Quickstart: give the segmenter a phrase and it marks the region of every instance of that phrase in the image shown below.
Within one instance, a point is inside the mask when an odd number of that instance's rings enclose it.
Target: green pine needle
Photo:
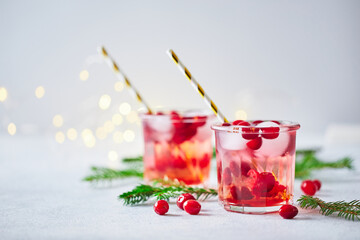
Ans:
[[[202,188],[196,187],[191,187],[187,186],[177,183],[173,183],[170,185],[163,186],[156,182],[153,186],[149,185],[141,184],[137,186],[132,190],[119,195],[119,199],[123,201],[124,205],[135,205],[143,203],[147,201],[152,198],[154,198],[158,200],[162,199],[167,201],[171,198],[177,198],[180,194],[185,193],[190,193],[194,195],[198,199],[204,200],[210,197],[217,195],[217,190],[209,188],[209,189]]]
[[[91,166],[92,174],[88,176],[87,176],[82,180],[85,181],[91,182],[106,181],[110,181],[116,179],[121,179],[125,178],[134,177],[143,178],[143,172],[136,169],[115,170],[113,169],[101,167],[97,167],[93,166],[92,168]]]
[[[305,209],[309,208],[314,209],[318,207],[320,207],[320,213],[326,216],[332,215],[333,213],[337,213],[337,216],[345,218],[345,219],[355,221],[355,220],[360,221],[360,200],[354,200],[350,202],[341,201],[331,202],[326,202],[318,198],[309,196],[302,195],[300,199],[296,200],[299,202],[301,208],[305,208]]]

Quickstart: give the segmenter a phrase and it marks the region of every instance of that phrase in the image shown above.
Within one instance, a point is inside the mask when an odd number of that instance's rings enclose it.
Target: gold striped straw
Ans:
[[[205,102],[213,111],[218,118],[223,122],[228,122],[227,118],[222,114],[215,104],[205,92],[203,88],[201,86],[195,79],[190,72],[179,59],[173,50],[169,49],[167,52],[170,57],[172,58],[179,68],[182,73],[187,77],[191,84],[200,94],[203,98]]]
[[[152,114],[152,111],[149,106],[144,100],[141,96],[138,91],[130,81],[123,71],[121,70],[120,69],[118,65],[115,61],[109,54],[105,49],[103,45],[102,47],[98,48],[98,52],[105,58],[105,60],[109,66],[115,73],[115,74],[121,82],[122,81],[124,80],[126,85],[128,88],[140,103],[144,105],[148,112],[148,113]]]

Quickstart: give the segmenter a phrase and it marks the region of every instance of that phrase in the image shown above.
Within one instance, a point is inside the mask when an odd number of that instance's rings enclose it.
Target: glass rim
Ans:
[[[279,122],[282,124],[278,126],[258,126],[254,125],[248,126],[237,125],[233,125],[225,126],[221,125],[224,123],[219,122],[212,124],[211,127],[212,130],[221,132],[238,133],[257,134],[261,131],[263,130],[267,130],[267,133],[287,132],[291,131],[295,131],[299,129],[300,128],[300,124],[296,122],[285,120],[262,120],[260,121],[267,122],[273,122],[271,121]],[[250,122],[257,121],[259,120],[248,120],[245,122]],[[259,131],[251,132],[256,129],[259,130]]]

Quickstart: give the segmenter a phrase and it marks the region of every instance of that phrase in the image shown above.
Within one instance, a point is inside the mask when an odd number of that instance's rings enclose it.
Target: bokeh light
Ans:
[[[112,150],[113,151],[109,151],[108,154],[108,159],[111,161],[116,161],[118,158],[118,153],[117,152]]]
[[[71,128],[67,130],[67,135],[68,139],[73,141],[77,139],[77,134],[78,136],[76,129],[72,128]]]
[[[79,76],[80,80],[85,81],[89,78],[89,72],[86,70],[84,70],[80,72]]]
[[[236,110],[235,116],[236,120],[247,120],[247,113],[243,110],[238,110],[237,112]]]
[[[4,102],[7,98],[8,94],[7,89],[3,87],[0,87],[0,102]]]
[[[136,112],[135,111],[131,111],[126,117],[128,122],[131,123],[133,123],[137,121],[138,120],[138,116]]]
[[[55,134],[55,138],[56,142],[60,143],[61,145],[65,140],[65,136],[63,132],[59,131]]]
[[[110,132],[114,131],[115,126],[114,125],[112,121],[106,121],[104,124],[104,128],[107,133],[112,133]]]
[[[107,137],[107,133],[104,127],[98,127],[96,130],[96,137],[101,140],[105,139]]]
[[[11,123],[9,124],[7,129],[9,134],[11,135],[15,135],[16,133],[16,125],[13,123]]]
[[[115,133],[114,131],[113,137],[113,141],[118,144],[122,143],[123,141],[123,136],[122,132],[118,131],[116,131]]]
[[[41,98],[44,96],[45,92],[45,90],[43,86],[38,86],[35,90],[35,94],[36,98],[40,99]]]
[[[89,129],[84,129],[81,134],[82,136],[83,141],[86,147],[91,148],[93,148],[95,146],[96,142],[96,140],[91,130]]]
[[[105,110],[109,108],[111,103],[111,97],[109,95],[105,94],[100,97],[98,105],[99,105],[100,109]]]
[[[123,121],[123,118],[120,114],[116,113],[118,114],[114,114],[112,117],[112,121],[115,126],[117,126],[121,125]]]
[[[123,139],[127,142],[131,142],[134,141],[135,137],[135,135],[134,131],[130,130],[126,130],[123,135]]]
[[[53,125],[56,127],[61,127],[63,125],[63,121],[64,121],[62,116],[59,114],[58,114],[54,116],[53,119]]]
[[[130,113],[131,109],[131,107],[129,103],[125,102],[121,104],[119,108],[119,112],[124,115],[128,115]]]
[[[114,90],[118,92],[121,92],[124,88],[124,83],[123,83],[119,81],[115,83],[114,86]]]

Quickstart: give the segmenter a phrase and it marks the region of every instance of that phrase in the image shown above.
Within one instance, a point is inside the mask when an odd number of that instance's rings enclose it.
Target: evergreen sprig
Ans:
[[[119,179],[133,177],[143,178],[143,172],[135,168],[133,169],[116,170],[108,168],[102,167],[98,167],[92,166],[94,167],[91,167],[92,174],[83,178],[83,181],[93,182],[104,181],[110,181],[115,179]]]
[[[304,151],[299,153],[297,152],[298,155],[295,164],[295,177],[298,178],[308,178],[313,170],[317,170],[325,168],[344,168],[353,169],[352,160],[351,158],[347,157],[338,160],[333,162],[326,162],[319,159],[315,156],[316,151],[311,151],[309,150],[308,152]]]
[[[330,202],[326,202],[318,198],[309,196],[302,195],[300,199],[296,200],[299,202],[301,208],[305,208],[305,209],[309,208],[314,209],[318,207],[320,207],[320,213],[326,216],[328,216],[334,213],[337,213],[337,216],[345,218],[345,219],[355,221],[355,220],[360,221],[360,200],[355,200],[348,202],[342,201]]]
[[[204,200],[210,197],[217,195],[217,190],[209,188],[205,189],[205,188],[194,187],[186,186],[181,184],[175,183],[168,185],[160,185],[158,182],[152,185],[141,184],[137,186],[132,190],[124,193],[118,196],[120,200],[123,200],[124,205],[135,205],[143,203],[147,201],[152,198],[159,200],[161,199],[165,200],[169,200],[170,198],[174,198],[178,197],[181,193],[190,193],[194,195],[198,199]]]

